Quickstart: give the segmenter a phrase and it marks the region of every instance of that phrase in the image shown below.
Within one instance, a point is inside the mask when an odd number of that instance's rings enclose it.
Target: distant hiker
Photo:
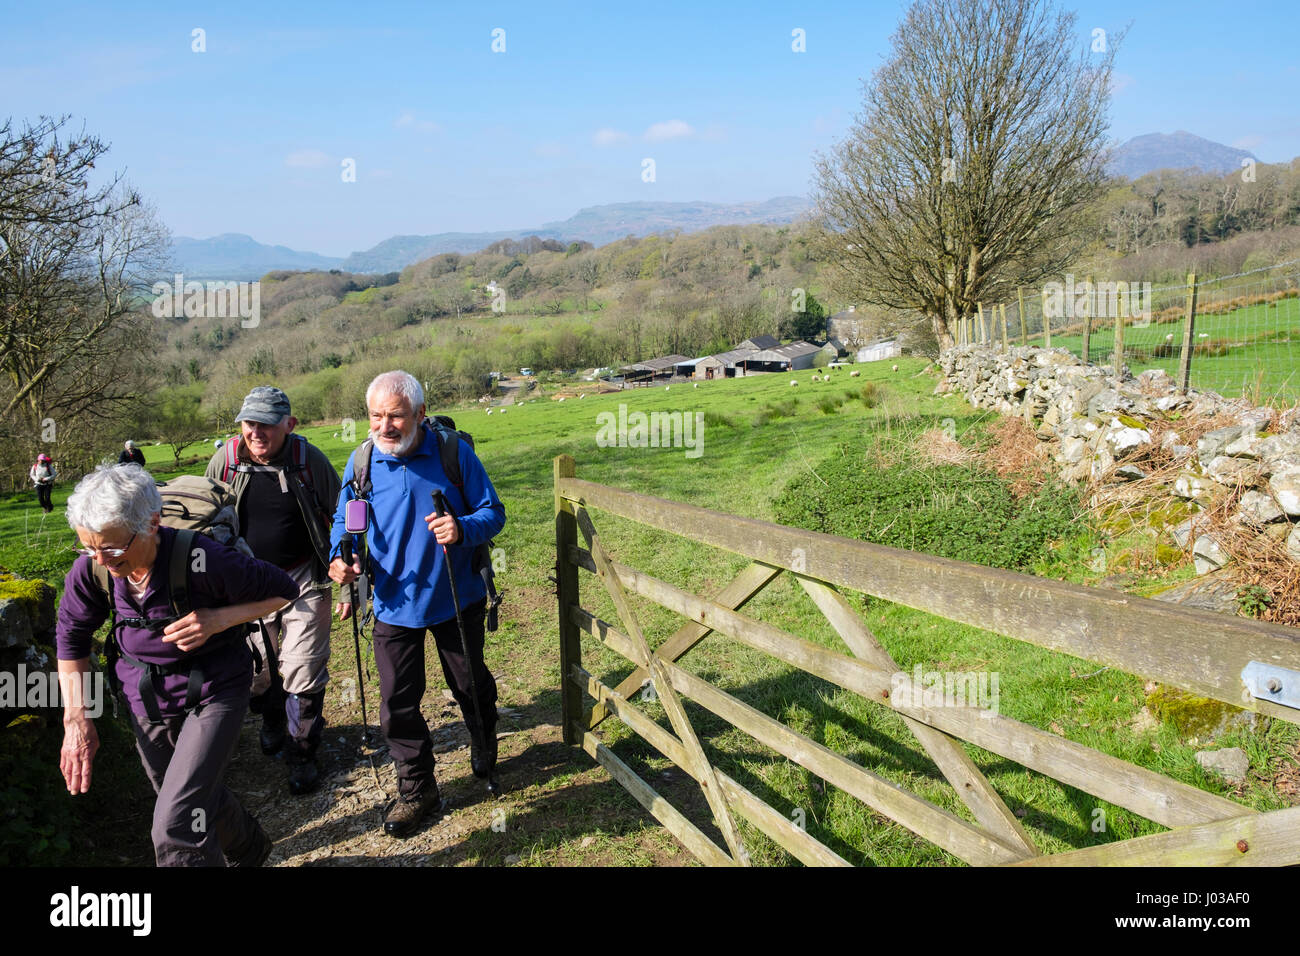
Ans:
[[[437,819],[444,810],[435,777],[432,738],[419,706],[425,689],[425,631],[432,630],[445,679],[467,723],[472,741],[471,763],[477,776],[489,776],[496,762],[496,686],[482,659],[488,587],[474,567],[476,549],[504,527],[505,510],[470,443],[426,422],[423,389],[409,373],[394,371],[377,376],[365,393],[371,427],[370,438],[349,458],[331,536],[331,578],[347,585],[363,573],[370,574],[374,591],[374,649],[381,689],[381,727],[396,765],[399,796],[384,818],[384,832],[396,837],[409,836],[427,814]],[[348,565],[341,556],[340,544],[348,523],[347,504],[357,498],[369,500],[369,568],[363,568],[359,557]],[[475,726],[469,662],[463,650],[441,546],[448,547],[462,610],[483,728]],[[444,493],[453,513],[435,517],[431,492]],[[459,474],[449,476],[443,457],[444,441]]]
[[[331,585],[329,574],[330,524],[340,491],[339,474],[323,453],[293,431],[296,425],[287,395],[276,387],[258,386],[246,396],[238,416],[242,433],[231,438],[210,460],[205,476],[228,483],[236,497],[241,533],[255,556],[283,569],[299,584],[300,593],[294,603],[259,622],[270,647],[264,648],[267,663],[253,679],[251,711],[262,715],[261,748],[269,757],[285,748],[289,790],[296,795],[313,792],[320,784],[316,753],[325,725],[323,706],[330,657]]]
[[[143,767],[157,794],[151,832],[157,866],[260,866],[272,845],[256,819],[245,810],[223,782],[247,709],[252,663],[242,624],[271,613],[296,596],[298,587],[288,575],[272,565],[248,557],[203,534],[159,525],[163,502],[152,477],[137,465],[101,466],[78,483],[67,504],[67,518],[80,540],[79,554],[67,576],[57,618],[56,642],[66,730],[59,763],[70,794],[87,792],[99,741],[92,719],[102,706],[89,676],[93,634],[111,617],[108,676],[124,692]],[[107,569],[107,593],[96,578],[98,568]]]
[[[134,444],[132,440],[127,440],[124,444],[124,449],[119,455],[118,460],[118,464],[125,464],[134,463],[144,467],[145,465],[145,458],[143,454]]]
[[[29,476],[35,486],[38,502],[46,515],[54,509],[51,500],[52,488],[57,475],[49,454],[40,453],[30,470]]]

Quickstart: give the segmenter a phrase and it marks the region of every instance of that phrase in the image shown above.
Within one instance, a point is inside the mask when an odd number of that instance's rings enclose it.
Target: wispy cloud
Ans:
[[[658,142],[684,138],[692,135],[694,131],[690,125],[680,119],[675,119],[652,124],[644,133],[643,138],[649,142]]]
[[[396,128],[412,129],[422,132],[439,132],[443,129],[438,123],[428,120],[419,119],[410,111],[403,111],[393,123]]]
[[[1111,94],[1117,95],[1135,85],[1136,81],[1135,77],[1129,74],[1118,72],[1113,72],[1111,80]]]
[[[318,168],[331,164],[331,157],[322,151],[314,149],[297,150],[285,157],[285,166],[297,168]]]
[[[627,141],[629,137],[627,133],[607,127],[599,130],[593,135],[592,140],[593,144],[598,147],[608,147],[618,145]]]
[[[1253,150],[1261,145],[1265,142],[1265,137],[1258,135],[1248,135],[1232,141],[1231,145],[1236,148],[1248,150]]]

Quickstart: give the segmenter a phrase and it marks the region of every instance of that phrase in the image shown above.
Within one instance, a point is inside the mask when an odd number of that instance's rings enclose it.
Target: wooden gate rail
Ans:
[[[1250,660],[1300,671],[1300,642],[1293,630],[728,515],[576,479],[573,458],[555,459],[557,574],[565,741],[583,746],[696,856],[709,864],[746,864],[749,860],[732,815],[743,818],[806,864],[843,866],[846,861],[727,776],[711,766],[679,700],[687,697],[770,748],[956,856],[974,864],[1271,864],[1300,862],[1300,809],[1260,812],[1023,723],[973,707],[930,706],[834,586],[856,590],[1054,650],[1060,650],[1295,723],[1300,711],[1249,696],[1239,674]],[[978,822],[971,823],[840,756],[673,663],[714,631],[896,711]],[[1168,832],[1045,857],[959,743],[964,740],[1173,829]],[[608,558],[586,508],[590,506],[754,559],[712,599],[703,598]],[[594,730],[614,714],[699,783],[727,847],[722,849],[602,745]],[[793,574],[854,655],[840,654],[739,613],[739,609],[783,571]],[[587,632],[637,668],[616,689],[606,686],[581,667],[581,633]],[[690,622],[651,651],[627,599],[634,593],[682,615]],[[621,631],[579,606],[578,575],[583,569],[599,575],[619,615]],[[634,707],[628,699],[649,681],[668,714],[672,734]]]

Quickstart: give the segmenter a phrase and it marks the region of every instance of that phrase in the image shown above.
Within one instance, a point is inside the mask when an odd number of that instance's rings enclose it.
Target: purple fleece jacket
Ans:
[[[298,597],[299,590],[292,578],[278,567],[246,556],[200,533],[194,537],[194,547],[203,549],[203,560],[190,559],[188,581],[192,609],[217,608],[264,600],[278,595],[288,601]],[[148,663],[171,664],[188,659],[200,659],[205,679],[199,702],[235,698],[248,692],[252,674],[252,658],[245,642],[235,638],[236,628],[211,637],[197,653],[183,653],[172,643],[163,643],[160,629],[125,626],[118,630],[121,649],[132,657]],[[92,636],[109,616],[108,598],[93,577],[93,558],[79,556],[65,578],[65,588],[57,616],[56,645],[59,660],[77,660],[90,656]],[[159,547],[141,608],[134,605],[127,582],[115,578],[112,583],[118,618],[170,618],[169,563],[176,530],[161,526]],[[163,676],[157,699],[162,716],[183,714],[188,678],[184,673]],[[138,688],[141,670],[120,659],[116,670],[133,713],[146,714]]]

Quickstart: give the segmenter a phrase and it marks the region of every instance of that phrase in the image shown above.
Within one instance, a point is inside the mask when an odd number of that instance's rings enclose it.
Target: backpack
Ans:
[[[459,460],[459,442],[464,441],[473,451],[474,439],[468,432],[457,430],[454,421],[447,415],[437,415],[425,420],[424,427],[434,432],[438,439],[441,463],[446,476],[459,492],[465,512],[469,510]],[[493,539],[475,547],[471,560],[471,568],[485,583],[488,599],[485,628],[490,632],[496,632],[498,625],[498,609],[502,600],[495,587],[495,574],[492,564]],[[358,449],[353,462],[354,474],[350,485],[355,496],[368,502],[372,487],[370,479],[370,466],[374,443],[369,436]]]
[[[252,552],[240,534],[234,495],[229,485],[201,476],[184,475],[157,485],[162,499],[161,524],[177,530],[168,566],[168,577],[171,611],[174,618],[184,617],[192,611],[188,579],[189,559],[196,534],[204,534],[252,558]],[[204,680],[202,668],[196,663],[181,662],[167,666],[139,661],[122,651],[117,638],[118,624],[113,579],[105,567],[96,562],[92,564],[93,578],[109,599],[110,631],[105,643],[106,668],[115,710],[121,688],[116,675],[116,661],[121,658],[142,671],[140,687],[142,700],[151,723],[162,723],[152,683],[157,675],[176,672],[177,667],[189,669],[190,679],[185,709],[198,711],[197,700]],[[263,664],[262,656],[254,644],[249,641],[259,673]],[[209,642],[198,653],[226,646],[226,642]],[[241,640],[249,625],[242,625]],[[265,641],[270,664],[270,643]]]

